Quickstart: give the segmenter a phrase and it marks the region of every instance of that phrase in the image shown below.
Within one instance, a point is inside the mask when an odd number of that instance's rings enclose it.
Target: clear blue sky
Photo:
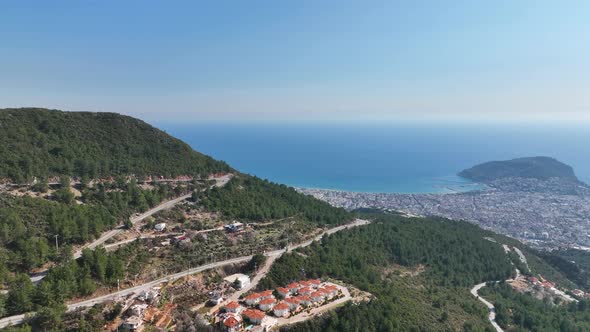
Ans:
[[[436,121],[441,120],[590,121],[590,1],[499,0],[487,1],[273,1],[217,1],[1,1],[0,6],[0,107],[40,106],[70,110],[111,111],[139,116],[150,121],[186,122],[217,121],[397,121],[401,120]]]

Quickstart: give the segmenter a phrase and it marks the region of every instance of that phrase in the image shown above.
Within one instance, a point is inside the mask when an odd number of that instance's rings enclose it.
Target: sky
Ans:
[[[155,122],[183,123],[222,122],[392,122],[401,121],[436,122],[475,121],[550,122],[590,122],[590,1],[507,0],[455,1],[362,1],[330,0],[264,1],[21,1],[0,1],[0,107],[34,106],[76,111],[102,111],[124,113]]]

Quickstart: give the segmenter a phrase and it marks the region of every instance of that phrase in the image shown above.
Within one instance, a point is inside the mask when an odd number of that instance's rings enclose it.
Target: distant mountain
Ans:
[[[226,172],[232,170],[228,165],[193,150],[189,145],[138,119],[114,113],[69,112],[35,108],[21,108],[17,109],[0,109],[0,178],[9,178],[19,183],[34,177],[43,177],[63,175],[74,176],[87,176],[91,178],[122,174],[174,176],[181,175],[202,175],[218,172]]]
[[[480,164],[468,169],[462,171],[457,175],[473,181],[486,183],[507,178],[528,178],[542,180],[546,180],[552,178],[557,178],[578,181],[572,167],[550,157],[538,156],[540,157],[530,157],[520,158],[504,161],[493,161]]]

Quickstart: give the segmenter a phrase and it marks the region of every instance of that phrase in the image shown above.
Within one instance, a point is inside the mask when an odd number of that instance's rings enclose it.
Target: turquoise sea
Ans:
[[[222,124],[155,124],[160,128],[190,144],[194,149],[225,161],[239,170],[291,186],[369,192],[434,193],[473,190],[481,187],[457,176],[457,172],[481,162],[539,155],[552,156],[572,166],[580,179],[590,183],[590,131],[581,126],[544,127],[485,125],[430,126],[408,125],[354,125]]]

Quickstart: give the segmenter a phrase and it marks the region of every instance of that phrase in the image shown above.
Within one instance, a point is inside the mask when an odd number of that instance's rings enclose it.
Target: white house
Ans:
[[[160,232],[164,231],[166,227],[166,223],[159,223],[154,226],[154,228],[155,230]]]
[[[280,303],[273,307],[273,314],[277,317],[282,317],[286,316],[289,312],[289,306],[288,304],[284,302],[280,302]]]

